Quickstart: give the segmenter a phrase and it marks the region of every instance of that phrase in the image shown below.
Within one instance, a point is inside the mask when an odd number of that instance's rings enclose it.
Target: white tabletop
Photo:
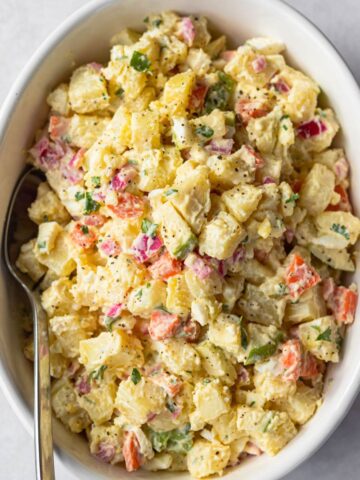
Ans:
[[[0,103],[4,98],[10,86],[22,67],[34,50],[58,24],[77,8],[85,4],[87,0],[0,0]],[[345,420],[328,442],[311,459],[288,476],[283,480],[359,480],[360,472],[360,396]],[[360,0],[286,0],[313,21],[330,39],[344,57],[360,84],[360,65],[358,53],[360,42]],[[2,393],[0,391],[0,480],[35,480],[32,440],[8,405]],[[57,464],[56,469],[58,480],[77,480]]]

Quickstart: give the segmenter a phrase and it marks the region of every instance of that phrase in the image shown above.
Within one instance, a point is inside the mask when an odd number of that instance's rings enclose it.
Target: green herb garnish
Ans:
[[[330,230],[343,236],[346,240],[350,240],[350,235],[345,225],[335,224],[335,223],[331,226]]]
[[[162,20],[160,19],[155,19],[152,23],[153,26],[157,28],[162,24]]]
[[[219,72],[218,76],[219,78],[219,82],[211,86],[208,91],[205,101],[205,109],[206,113],[210,113],[212,111],[217,108],[223,111],[227,109],[230,99],[234,89],[235,83],[231,77],[223,72]]]
[[[140,52],[136,51],[134,51],[132,57],[130,61],[130,66],[134,68],[135,70],[139,72],[143,72],[148,71],[151,65],[150,61],[146,55]]]
[[[188,240],[187,242],[177,248],[173,253],[176,258],[182,260],[194,249],[198,242],[196,237],[195,236],[191,236]]]
[[[133,368],[131,374],[131,380],[136,386],[141,380],[141,374],[137,368]]]
[[[79,201],[85,198],[85,193],[83,192],[76,192],[75,195],[75,200],[78,201]]]
[[[257,361],[262,360],[265,358],[269,357],[275,353],[277,349],[277,344],[273,343],[269,343],[258,347],[254,347],[250,352],[245,364],[255,363]]]
[[[325,331],[321,333],[317,336],[316,341],[326,341],[331,342],[331,329],[329,326]]]
[[[124,89],[121,87],[120,87],[115,91],[115,95],[119,97],[122,97],[124,93]]]
[[[295,203],[299,198],[299,194],[297,193],[295,193],[291,195],[290,196],[285,202],[285,204],[291,203]]]
[[[195,129],[195,131],[197,135],[200,135],[208,139],[212,137],[214,134],[214,130],[210,127],[206,125],[201,125]]]
[[[93,371],[89,374],[89,380],[101,380],[103,379],[105,370],[108,368],[106,365],[101,365],[99,368]]]
[[[116,322],[117,318],[106,316],[105,316],[103,321],[105,326],[106,327],[108,331],[112,332],[113,324]]]
[[[37,245],[39,249],[45,249],[46,247],[46,241],[42,241],[44,242],[38,242]]]
[[[81,228],[82,233],[86,235],[89,233],[89,229],[88,226],[85,225],[81,225],[80,230]]]
[[[85,214],[89,214],[93,212],[95,212],[100,209],[100,205],[97,201],[93,200],[92,196],[90,192],[86,192],[85,197],[85,205],[84,212]]]
[[[166,191],[164,193],[165,196],[169,196],[173,194],[178,192],[178,190],[176,189],[171,188]]]
[[[155,238],[154,237],[156,236],[156,232],[158,227],[158,224],[155,224],[150,221],[151,220],[145,219],[142,221],[141,228],[142,232],[149,237]]]

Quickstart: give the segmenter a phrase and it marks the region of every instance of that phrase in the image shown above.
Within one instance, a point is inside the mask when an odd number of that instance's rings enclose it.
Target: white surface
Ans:
[[[84,4],[85,0],[31,0],[2,0],[0,4],[0,53],[2,72],[0,79],[0,101],[4,98],[6,92],[22,66],[39,43],[75,8]],[[333,480],[343,478],[347,480],[357,480],[360,463],[358,452],[360,445],[360,418],[357,414],[360,404],[359,399],[343,424],[327,443],[313,459],[288,476],[286,480],[296,480],[310,478]],[[339,2],[328,0],[293,0],[289,2],[303,12],[326,33],[345,57],[354,72],[360,81],[360,65],[356,65],[355,46],[360,42],[360,33],[357,29],[357,24],[360,19],[358,0],[343,0]],[[32,452],[32,441],[8,406],[0,392],[0,479],[9,480],[16,479],[34,479]],[[61,480],[74,480],[58,466],[57,478]]]

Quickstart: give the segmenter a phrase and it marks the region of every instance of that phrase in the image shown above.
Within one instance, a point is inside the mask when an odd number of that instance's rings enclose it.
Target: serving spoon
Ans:
[[[19,270],[16,265],[16,261],[21,244],[36,236],[36,226],[30,222],[26,211],[36,197],[37,186],[44,180],[43,174],[38,170],[32,167],[27,167],[19,179],[13,191],[9,205],[4,227],[3,240],[3,255],[5,263],[9,271],[25,291],[30,302],[33,315],[34,355],[34,404],[35,458],[36,476],[37,480],[55,480],[53,452],[52,423],[50,384],[50,361],[47,317],[41,305],[40,294],[36,288],[37,284]]]

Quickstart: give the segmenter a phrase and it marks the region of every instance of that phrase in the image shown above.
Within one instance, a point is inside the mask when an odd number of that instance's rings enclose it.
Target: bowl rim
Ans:
[[[39,68],[48,55],[64,37],[90,16],[116,2],[120,7],[123,0],[90,0],[84,5],[78,8],[61,22],[39,45],[19,73],[9,91],[0,109],[0,145],[3,140],[13,111],[27,86],[28,81]],[[320,432],[316,432],[311,441],[306,444],[296,458],[283,463],[282,467],[272,474],[269,471],[266,480],[278,480],[289,473],[306,460],[316,453],[338,427],[348,413],[360,390],[360,364],[358,370],[354,372],[349,381],[348,387],[343,394],[336,412],[333,417]],[[286,3],[282,0],[253,0],[259,4],[269,5],[286,15],[293,17],[296,22],[303,27],[316,43],[326,50],[346,78],[347,86],[351,91],[351,95],[356,96],[360,106],[360,88],[350,68],[338,50],[325,34],[317,26],[295,7]],[[12,409],[28,433],[33,437],[33,416],[24,399],[13,383],[9,371],[0,357],[0,388]],[[73,475],[74,471],[70,470],[70,464],[78,463],[55,446],[55,457],[69,473]]]

